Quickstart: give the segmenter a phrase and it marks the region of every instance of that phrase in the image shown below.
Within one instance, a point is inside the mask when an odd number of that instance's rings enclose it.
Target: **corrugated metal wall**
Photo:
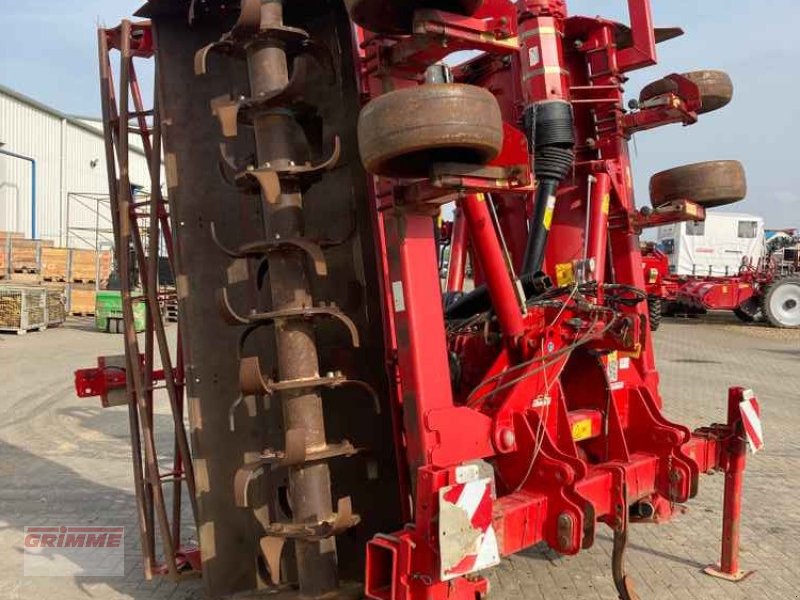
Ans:
[[[107,197],[108,193],[104,144],[99,124],[83,123],[67,118],[36,103],[0,90],[0,142],[4,143],[2,149],[32,158],[36,161],[36,237],[53,241],[56,245],[76,247],[94,247],[96,241],[109,242],[112,234],[94,231],[111,228]],[[0,154],[0,231],[19,231],[30,237],[32,233],[32,187],[30,162]],[[149,175],[144,155],[131,152],[131,182],[149,189]],[[131,136],[132,147],[140,147]],[[97,198],[105,198],[99,205],[99,214]]]

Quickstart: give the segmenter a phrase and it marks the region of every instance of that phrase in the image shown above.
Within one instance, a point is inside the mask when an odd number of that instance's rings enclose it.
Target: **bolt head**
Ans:
[[[507,428],[502,430],[500,435],[500,439],[503,449],[509,450],[512,449],[515,443],[515,435],[513,431]]]

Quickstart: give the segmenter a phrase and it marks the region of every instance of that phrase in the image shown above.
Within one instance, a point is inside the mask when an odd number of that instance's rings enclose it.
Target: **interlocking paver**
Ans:
[[[199,600],[202,596],[199,581],[177,586],[165,580],[145,581],[142,574],[131,480],[126,414],[123,408],[103,410],[94,402],[75,399],[71,386],[73,369],[93,364],[96,355],[121,353],[121,338],[71,326],[21,337],[0,336],[0,371],[3,375],[0,416],[0,600],[78,599],[117,600]],[[690,503],[688,512],[666,525],[637,525],[632,529],[628,570],[635,579],[642,600],[799,600],[800,562],[797,558],[797,533],[800,529],[800,510],[796,498],[800,483],[800,334],[742,326],[725,318],[711,318],[695,321],[667,321],[655,337],[667,416],[692,427],[724,420],[727,387],[732,384],[754,387],[762,403],[767,439],[767,450],[750,460],[746,476],[742,538],[742,565],[758,569],[757,574],[737,586],[702,575],[701,567],[718,559],[723,477],[703,477],[699,496]],[[499,600],[612,600],[617,598],[610,577],[611,535],[600,526],[595,547],[574,557],[562,557],[547,548],[537,547],[510,558],[491,573],[492,597]],[[117,578],[22,578],[22,527],[48,524],[123,524],[126,528],[125,576]],[[164,426],[170,421],[165,412],[155,417]],[[162,447],[166,458],[171,448],[165,442]]]

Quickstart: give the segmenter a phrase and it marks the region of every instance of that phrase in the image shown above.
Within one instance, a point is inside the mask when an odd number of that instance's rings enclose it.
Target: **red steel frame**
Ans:
[[[567,300],[521,309],[508,263],[519,267],[526,231],[532,193],[523,176],[517,183],[461,178],[441,192],[441,202],[460,196],[451,256],[463,256],[467,230],[471,257],[490,293],[503,344],[489,348],[481,335],[446,333],[430,211],[437,203],[435,195],[418,193],[424,183],[395,187],[392,194],[382,179],[377,189],[391,296],[404,422],[396,443],[415,483],[414,523],[390,536],[377,536],[367,547],[366,595],[373,599],[472,598],[487,591],[487,581],[477,574],[442,582],[437,531],[438,491],[457,483],[458,466],[482,459],[493,460],[498,491],[491,517],[504,556],[544,541],[561,553],[572,554],[592,544],[596,520],[607,523],[615,532],[615,549],[625,547],[629,505],[639,502],[653,506],[655,520],[669,519],[674,504],[685,502],[696,493],[699,473],[720,470],[727,472],[722,573],[739,578],[737,537],[744,451],[738,407],[744,390],[731,388],[728,424],[692,432],[663,418],[645,302],[615,310],[615,317],[597,312],[618,285],[644,289],[638,234],[642,227],[699,216],[701,209],[685,201],[653,214],[635,210],[627,142],[633,132],[676,121],[695,122],[698,95],[691,83],[679,82],[687,89],[668,104],[625,114],[623,107],[624,72],[655,64],[655,44],[649,0],[629,0],[633,45],[617,50],[615,22],[567,16],[565,2],[487,0],[473,19],[433,11],[416,13],[414,43],[362,33],[364,92],[368,97],[418,82],[423,68],[480,36],[482,54],[466,69],[455,68],[456,80],[481,85],[496,92],[506,121],[506,146],[510,124],[518,123],[522,104],[556,98],[572,101],[579,142],[573,176],[560,187],[546,255],[546,270],[551,276],[583,262],[599,290],[589,307]],[[508,257],[489,218],[484,192],[491,192],[497,207],[526,206],[525,211],[499,210],[499,228],[510,242]],[[448,349],[459,355],[467,382],[454,392],[449,379]],[[635,598],[616,550],[613,573],[622,598]],[[455,292],[461,283],[462,259],[452,262],[447,289]],[[529,166],[510,161],[506,150],[494,164],[529,171]],[[425,45],[425,32],[436,30],[440,35]],[[535,49],[538,62],[530,66],[525,59]],[[493,42],[479,32],[493,31]]]
[[[152,109],[145,108],[133,59],[153,59],[154,41],[150,21],[126,22],[115,28],[98,30],[102,104],[112,217],[114,226],[116,261],[122,288],[126,366],[124,370],[106,367],[105,357],[98,358],[98,368],[75,371],[75,388],[80,397],[101,396],[105,401],[113,390],[127,389],[135,491],[145,576],[149,579],[156,574],[167,574],[174,580],[200,569],[199,549],[181,545],[184,505],[183,484],[194,522],[197,514],[194,473],[184,419],[184,388],[185,374],[179,328],[174,359],[169,347],[161,307],[157,280],[159,249],[163,239],[170,265],[174,266],[173,242],[166,199],[161,194],[162,150],[157,85]],[[173,464],[169,471],[163,472],[158,463],[154,415],[154,392],[161,389],[167,392],[174,428]],[[129,137],[132,132],[140,137],[151,177],[149,198],[134,197],[129,176]],[[133,317],[132,273],[133,266],[129,249],[133,250],[140,274],[139,280],[146,305],[145,349],[141,354]],[[119,90],[115,89],[111,52],[119,51]],[[165,486],[171,482],[171,509],[168,513]],[[157,557],[156,544],[159,537],[162,545],[161,560]],[[157,358],[163,368],[154,368]]]
[[[573,554],[592,545],[596,521],[607,523],[615,531],[614,577],[622,598],[634,599],[622,562],[631,504],[650,505],[653,519],[668,520],[676,503],[684,503],[696,493],[699,474],[719,469],[726,473],[723,549],[719,574],[739,579],[738,536],[745,449],[739,405],[748,395],[742,388],[730,388],[727,423],[693,431],[664,419],[645,306],[632,290],[644,288],[638,231],[655,223],[698,216],[697,206],[683,201],[655,214],[635,210],[627,141],[633,132],[667,123],[696,121],[697,89],[689,82],[666,102],[625,114],[622,93],[625,72],[655,64],[655,38],[648,0],[629,0],[632,43],[617,48],[618,23],[596,18],[568,17],[564,0],[485,0],[478,13],[469,18],[436,11],[418,11],[412,37],[383,37],[357,29],[361,47],[361,82],[365,100],[393,88],[417,85],[426,66],[457,50],[478,49],[485,53],[453,71],[457,80],[487,87],[497,95],[505,122],[504,152],[485,170],[438,174],[435,180],[405,184],[376,180],[376,225],[385,272],[388,369],[398,384],[395,445],[414,505],[407,526],[392,534],[379,534],[368,544],[365,583],[367,597],[382,600],[473,598],[488,591],[488,580],[476,573],[441,581],[439,492],[459,482],[459,469],[491,460],[497,492],[489,515],[503,557],[543,541],[562,554]],[[183,422],[183,368],[180,351],[173,367],[158,310],[152,256],[144,252],[127,172],[129,121],[135,117],[153,168],[149,220],[150,248],[161,230],[172,253],[165,201],[159,195],[160,149],[157,102],[152,113],[143,108],[132,64],[133,56],[153,56],[149,25],[124,23],[120,29],[100,31],[108,164],[122,167],[109,175],[125,306],[127,377],[136,487],[146,572],[165,571],[176,577],[180,569],[180,502],[169,523],[154,446],[152,410],[154,383],[164,377],[176,425],[176,462],[170,476],[178,490],[184,476],[193,501],[194,484]],[[544,269],[561,284],[525,304],[514,272],[522,263],[535,186],[524,134],[517,128],[524,105],[550,99],[568,100],[573,106],[578,143],[573,173],[558,189]],[[496,318],[476,327],[447,328],[441,308],[441,285],[432,215],[456,196],[460,214],[452,235],[450,291],[461,289],[467,247],[479,282],[486,284]],[[127,247],[132,241],[140,264],[149,266],[143,284],[150,309],[145,353],[141,362],[132,316]],[[82,374],[79,388],[103,392],[122,384],[104,369]],[[122,63],[118,112],[108,58],[111,47],[122,51]],[[154,517],[159,523],[166,566],[156,564]],[[449,361],[455,354],[464,370],[458,382],[451,381]],[[153,369],[155,343],[161,351],[162,372]],[[129,89],[135,106],[128,110]]]

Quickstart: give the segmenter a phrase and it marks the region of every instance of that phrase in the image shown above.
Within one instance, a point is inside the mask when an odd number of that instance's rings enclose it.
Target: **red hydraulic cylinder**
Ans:
[[[530,1],[521,3],[519,36],[522,48],[521,62],[523,82],[523,94],[528,104],[550,100],[564,100],[569,98],[569,73],[564,67],[564,58],[562,45],[564,9],[562,2],[545,2]]]
[[[487,206],[487,201],[484,194],[468,194],[461,200],[461,206],[474,250],[480,261],[493,307],[498,317],[502,331],[509,340],[516,340],[524,333],[523,312],[510,273],[508,261],[500,245],[498,237]]]
[[[466,264],[467,248],[467,231],[461,207],[457,204],[454,217],[447,274],[447,292],[459,292],[463,291]]]
[[[599,173],[591,176],[594,180],[588,208],[589,212],[589,225],[587,233],[588,238],[587,243],[588,254],[587,258],[594,261],[593,274],[593,279],[600,285],[604,284],[606,266],[607,252],[608,227],[610,200],[610,176],[606,173]]]
[[[740,535],[743,483],[746,460],[747,444],[743,427],[740,406],[744,398],[743,388],[734,387],[729,390],[728,407],[728,425],[731,430],[731,436],[726,444],[727,462],[725,469],[725,479],[723,509],[723,521],[720,565],[706,567],[705,573],[718,578],[738,582],[752,574],[752,572],[741,571],[739,563]]]

